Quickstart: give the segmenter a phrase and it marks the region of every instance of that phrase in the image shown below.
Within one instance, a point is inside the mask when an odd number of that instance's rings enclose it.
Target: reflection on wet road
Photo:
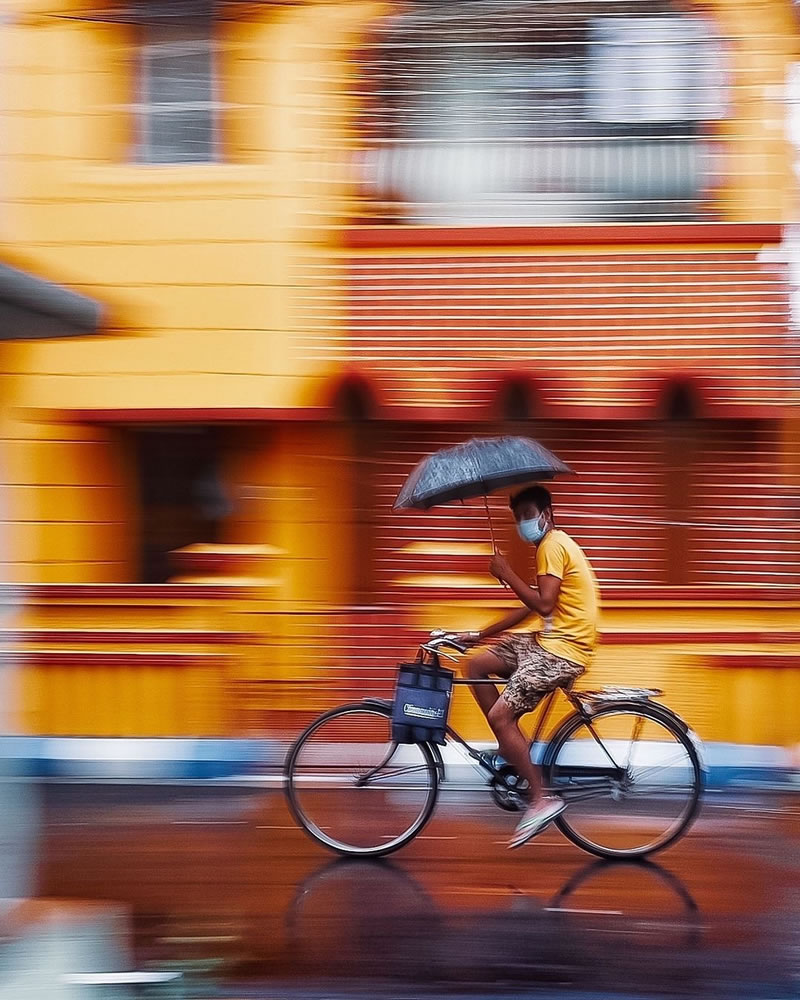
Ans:
[[[180,968],[197,988],[186,995],[210,997],[500,995],[508,992],[566,996],[797,998],[800,989],[800,796],[711,797],[687,839],[649,864],[603,864],[580,852],[552,829],[518,852],[504,846],[515,818],[492,807],[485,795],[466,791],[447,792],[433,821],[414,843],[386,862],[336,860],[295,829],[278,790],[249,787],[101,786],[53,785],[43,788],[44,816],[38,884],[39,894],[122,901],[133,909],[138,967]]]

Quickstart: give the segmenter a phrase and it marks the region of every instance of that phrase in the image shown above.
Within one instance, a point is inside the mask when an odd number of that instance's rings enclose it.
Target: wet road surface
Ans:
[[[797,999],[800,991],[800,794],[742,794],[709,797],[689,836],[648,864],[606,864],[592,860],[551,829],[517,852],[504,846],[516,818],[494,806],[485,791],[447,791],[433,820],[417,840],[385,862],[337,860],[296,829],[276,788],[199,785],[46,784],[38,787],[41,818],[37,894],[126,902],[133,913],[137,967],[183,970],[191,997],[497,997],[523,993],[535,997],[675,997]]]

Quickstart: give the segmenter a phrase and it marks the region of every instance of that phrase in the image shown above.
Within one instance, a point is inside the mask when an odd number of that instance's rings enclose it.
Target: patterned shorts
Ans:
[[[584,667],[555,655],[543,649],[537,642],[534,634],[515,634],[511,633],[488,650],[496,655],[511,672],[509,681],[503,690],[502,697],[518,716],[534,710],[547,693],[580,677],[585,671]]]

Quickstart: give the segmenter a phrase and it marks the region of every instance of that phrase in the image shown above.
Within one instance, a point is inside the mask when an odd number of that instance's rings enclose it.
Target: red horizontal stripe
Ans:
[[[156,668],[192,668],[206,664],[210,666],[218,664],[225,655],[221,650],[210,653],[166,652],[103,651],[95,649],[74,651],[58,650],[12,650],[3,652],[4,659],[8,662],[17,665],[49,667],[80,667],[117,668],[134,666]]]
[[[256,641],[259,637],[238,632],[173,630],[155,631],[146,629],[112,630],[100,628],[94,629],[89,628],[79,629],[62,628],[44,629],[21,629],[0,629],[0,638],[16,643],[25,642],[49,644],[65,643],[111,643],[128,645],[135,644],[154,644],[161,643],[167,645],[192,644],[202,645],[209,644],[226,644]]]
[[[742,243],[779,243],[782,237],[781,224],[705,223],[590,224],[583,223],[578,225],[454,227],[442,226],[376,226],[350,227],[342,230],[341,241],[344,246],[354,248],[462,247],[588,245],[617,244]]]
[[[298,406],[278,409],[267,408],[229,409],[224,408],[158,409],[105,408],[72,410],[66,420],[92,424],[168,425],[173,424],[274,423],[285,421],[315,423],[341,422],[344,418],[332,407]],[[450,406],[417,406],[388,402],[376,405],[369,420],[427,424],[494,423],[500,418],[496,395],[484,386],[484,399]],[[604,404],[587,404],[549,400],[540,395],[535,403],[535,416],[539,419],[623,423],[661,418],[661,403],[648,398],[639,398],[631,405],[619,406],[615,401]],[[772,394],[757,402],[742,401],[735,398],[707,401],[703,416],[731,419],[774,420],[789,412],[792,404],[783,385],[776,383]],[[625,403],[630,403],[630,387],[625,388]],[[486,366],[476,365],[476,373],[486,373]]]
[[[648,587],[634,588],[622,586],[605,586],[602,592],[604,601],[626,603],[678,602],[690,606],[694,604],[740,601],[750,604],[757,603],[779,603],[800,604],[800,588],[795,586],[770,588],[732,585],[731,586],[685,587]]]
[[[699,631],[669,632],[654,631],[643,632],[635,631],[603,632],[601,636],[602,645],[626,646],[637,645],[706,644],[714,645],[739,643],[773,645],[800,644],[800,632],[741,632],[731,631]]]
[[[709,660],[712,666],[723,669],[800,669],[800,656],[755,653],[751,654],[721,654],[713,657]]]
[[[264,421],[317,421],[330,419],[333,415],[329,408],[321,406],[298,406],[294,407],[264,407],[232,408],[220,407],[188,408],[146,408],[136,407],[77,409],[58,413],[59,422],[71,421],[85,423],[124,424],[229,423],[246,423]]]
[[[210,602],[247,597],[251,598],[258,588],[219,585],[147,584],[126,584],[67,583],[63,584],[26,584],[20,585],[0,584],[0,599],[11,605],[28,602],[50,602],[69,601],[73,602],[96,601],[102,602],[133,601],[156,607],[160,606],[163,602],[205,600]]]

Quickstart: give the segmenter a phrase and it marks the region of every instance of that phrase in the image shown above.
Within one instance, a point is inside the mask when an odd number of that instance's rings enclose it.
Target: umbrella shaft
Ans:
[[[489,524],[491,540],[492,544],[493,554],[497,554],[497,550],[489,505],[487,496],[484,493],[484,502],[487,514]]]

